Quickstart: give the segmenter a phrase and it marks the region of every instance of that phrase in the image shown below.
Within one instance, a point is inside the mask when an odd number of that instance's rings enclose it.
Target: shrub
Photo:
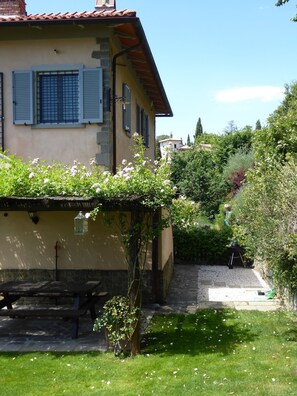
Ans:
[[[103,313],[95,321],[93,328],[94,331],[99,332],[103,329],[105,329],[107,340],[112,348],[116,356],[123,352],[125,352],[132,338],[137,322],[138,318],[137,316],[138,308],[131,308],[130,302],[128,297],[120,296],[115,296],[107,301],[103,307]]]
[[[187,229],[174,229],[174,245],[176,258],[189,262],[204,264],[218,264],[225,263],[228,253],[228,247],[231,241],[232,236],[232,232],[229,227],[218,229],[208,226],[200,226],[196,227],[191,227]]]
[[[170,212],[171,214],[171,218],[172,224],[175,228],[180,229],[184,229],[200,224],[210,224],[209,220],[201,214],[200,204],[195,202],[188,199],[184,196],[177,199],[173,199]]]
[[[214,225],[201,213],[199,204],[182,197],[181,198],[173,200],[171,208],[171,216],[173,228],[175,257],[184,261],[190,261],[194,263],[210,263],[208,264],[220,263],[225,260],[228,250],[228,246],[231,240],[232,232],[229,227],[223,227],[223,221],[217,221]],[[220,210],[223,214],[223,205]]]

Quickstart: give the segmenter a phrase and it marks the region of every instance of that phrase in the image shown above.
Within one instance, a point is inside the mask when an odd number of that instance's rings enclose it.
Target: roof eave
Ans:
[[[140,21],[138,18],[135,18],[135,23],[134,21],[137,31],[137,32],[140,36],[143,44],[145,53],[148,58],[155,77],[161,93],[163,101],[165,105],[166,109],[166,111],[160,112],[156,112],[155,116],[158,117],[169,117],[173,116],[173,113],[162,82],[155,62],[146,37],[144,30]]]
[[[172,117],[173,113],[170,105],[162,82],[146,37],[144,30],[140,21],[135,12],[131,11],[130,15],[124,16],[113,16],[109,15],[105,16],[87,16],[73,17],[73,15],[68,18],[64,16],[60,18],[52,16],[50,20],[50,16],[56,14],[49,14],[47,15],[49,19],[41,19],[42,15],[34,18],[34,15],[24,16],[23,19],[18,19],[17,21],[5,20],[7,21],[0,20],[0,26],[5,27],[15,27],[26,26],[30,27],[45,26],[68,25],[79,25],[83,24],[88,25],[110,25],[112,26],[130,24],[134,27],[143,51],[146,57],[157,87],[158,93],[158,102],[161,98],[162,105],[158,105],[156,101],[152,100],[154,104],[156,117]]]

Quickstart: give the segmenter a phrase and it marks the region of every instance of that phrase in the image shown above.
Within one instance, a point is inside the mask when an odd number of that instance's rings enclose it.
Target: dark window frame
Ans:
[[[79,122],[79,74],[78,70],[72,70],[70,71],[57,71],[37,72],[36,95],[37,93],[36,108],[37,124],[75,124]]]

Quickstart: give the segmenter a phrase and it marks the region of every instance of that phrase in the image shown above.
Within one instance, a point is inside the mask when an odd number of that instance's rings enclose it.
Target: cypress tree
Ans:
[[[197,121],[195,133],[194,138],[195,140],[203,134],[203,129],[201,121],[201,118],[199,117],[198,121]]]
[[[191,144],[190,140],[190,136],[188,133],[187,141],[187,145],[190,146]]]
[[[262,130],[262,128],[260,120],[258,119],[256,123],[255,130]]]

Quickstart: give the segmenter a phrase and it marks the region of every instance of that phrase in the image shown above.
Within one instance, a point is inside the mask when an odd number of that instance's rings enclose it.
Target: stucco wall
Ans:
[[[146,150],[146,155],[150,158],[154,159],[155,155],[155,131],[154,114],[151,108],[149,100],[147,96],[143,92],[137,77],[130,68],[121,66],[120,59],[117,68],[117,86],[116,91],[118,96],[122,96],[122,84],[126,83],[129,87],[131,91],[131,132],[129,135],[124,131],[122,123],[122,104],[119,102],[116,103],[117,135],[118,142],[117,145],[117,163],[121,163],[122,159],[124,158],[129,161],[133,159],[131,148],[133,134],[136,132],[141,133],[137,130],[136,123],[136,104],[143,108],[149,117],[149,131],[150,139],[149,146]]]
[[[163,270],[163,269],[171,256],[173,260],[173,234],[172,227],[170,224],[169,227],[164,229],[160,237],[159,242],[159,270]],[[161,215],[165,217],[168,216],[168,212],[164,209]]]
[[[27,212],[0,212],[0,270],[9,269],[40,269],[55,270],[55,245],[58,240],[58,269],[85,270],[119,270],[126,269],[125,255],[115,223],[108,226],[103,220],[102,214],[98,215],[96,221],[89,220],[89,233],[84,236],[74,236],[74,218],[78,212],[38,212],[39,221],[36,225],[30,220]]]
[[[77,160],[87,165],[90,159],[95,157],[111,168],[112,162],[112,115],[107,96],[108,89],[112,89],[112,58],[119,50],[116,39],[112,35],[111,30],[107,30],[101,27],[88,27],[84,29],[69,26],[67,27],[45,27],[40,30],[31,28],[10,30],[9,33],[0,30],[0,72],[4,72],[4,97],[5,133],[5,149],[26,159],[39,157],[48,161],[57,160],[67,163]],[[12,90],[12,71],[30,70],[34,67],[41,65],[58,65],[71,65],[82,65],[88,68],[102,67],[104,84],[104,118],[101,124],[87,124],[82,127],[56,128],[38,128],[27,125],[13,125]],[[131,102],[132,129],[131,136],[136,130],[136,102],[143,108],[149,116],[150,134],[150,147],[146,150],[149,157],[154,158],[154,137],[155,133],[154,116],[149,100],[132,68],[128,65],[126,57],[120,57],[116,68],[117,78],[116,96],[122,96],[122,84],[126,83],[130,86],[132,95]],[[122,128],[122,103],[116,102],[116,108],[117,164],[120,164],[123,158],[131,160],[131,139]]]
[[[118,217],[118,213],[113,212],[108,214],[99,213],[95,221],[89,220],[89,232],[84,236],[74,236],[74,218],[78,212],[38,212],[39,222],[35,225],[31,220],[27,212],[10,212],[0,212],[0,280],[19,279],[55,279],[56,259],[56,245],[58,241],[57,258],[58,279],[63,280],[79,280],[100,279],[104,288],[112,294],[127,293],[127,267],[125,257],[125,251],[121,241]],[[159,268],[154,275],[151,270],[152,266],[152,246],[149,245],[144,282],[145,301],[164,301],[171,278],[173,269],[173,260],[171,228],[167,228],[159,238]],[[112,222],[106,222],[106,214]],[[127,220],[131,216],[126,212]]]
[[[96,67],[100,66],[100,60],[92,59],[91,55],[93,51],[99,48],[96,42],[95,38],[82,38],[73,40],[59,39],[11,41],[7,42],[0,41],[0,48],[1,70],[4,74],[4,86],[5,142],[6,149],[27,159],[29,157],[34,158],[38,157],[49,161],[54,160],[60,160],[67,163],[71,163],[75,159],[87,164],[91,158],[94,157],[97,150],[96,135],[98,129],[98,125],[87,125],[83,128],[72,128],[66,129],[54,128],[50,129],[36,128],[24,125],[14,125],[12,117],[12,71],[21,70],[31,70],[32,67],[42,65],[57,65],[82,64],[86,67]],[[54,52],[54,49],[58,49],[58,53]]]

